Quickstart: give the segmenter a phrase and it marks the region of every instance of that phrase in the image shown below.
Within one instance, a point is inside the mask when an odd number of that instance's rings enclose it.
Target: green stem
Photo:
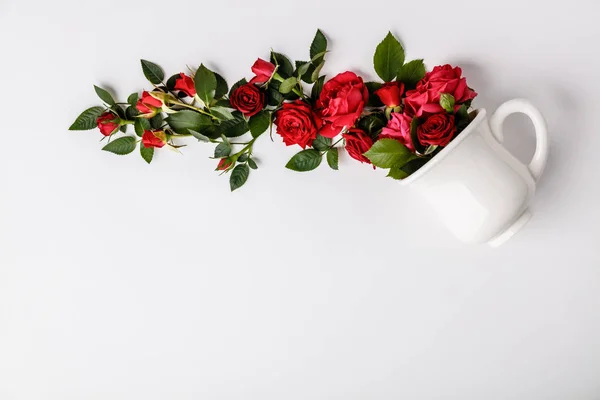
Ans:
[[[343,137],[341,138],[331,145],[329,146],[327,150],[322,152],[321,155],[322,156],[327,153],[327,152],[333,148],[340,142],[343,140]]]
[[[205,111],[200,108],[184,103],[176,101],[170,101],[171,104],[182,106],[193,110],[205,115],[206,115],[212,118],[213,119],[217,119],[213,115]]]

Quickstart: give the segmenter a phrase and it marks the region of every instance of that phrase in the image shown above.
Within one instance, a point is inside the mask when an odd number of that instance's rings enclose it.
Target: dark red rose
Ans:
[[[454,116],[444,112],[428,117],[426,121],[417,128],[417,136],[421,144],[426,145],[431,145],[446,146],[452,139],[456,131],[454,120]]]
[[[166,144],[167,140],[166,135],[164,131],[157,131],[145,130],[142,139],[142,144],[147,148],[155,147],[153,148],[162,148]]]
[[[353,158],[361,162],[371,164],[370,160],[366,157],[363,154],[369,150],[373,144],[373,140],[363,131],[357,128],[352,128],[342,135],[345,140],[345,148],[349,155]]]
[[[216,169],[220,171],[223,171],[228,169],[232,164],[232,162],[226,158],[221,158],[218,164]]]
[[[405,105],[408,113],[417,117],[428,116],[445,111],[439,104],[441,94],[446,93],[452,95],[455,99],[455,108],[457,111],[461,104],[476,97],[477,93],[468,88],[465,78],[462,77],[462,71],[460,67],[453,67],[447,64],[442,66],[437,66],[430,72],[417,84],[417,88],[406,93]]]
[[[120,118],[116,115],[112,113],[107,111],[101,115],[97,119],[97,125],[101,133],[105,136],[110,136],[118,130],[120,126]]]
[[[180,73],[180,77],[176,79],[174,89],[184,92],[187,96],[192,97],[196,95],[195,85],[193,79],[183,73]]]
[[[382,130],[378,138],[385,138],[396,139],[407,147],[410,151],[414,152],[415,148],[412,142],[411,135],[411,126],[412,118],[405,113],[392,113],[391,118],[386,126]]]
[[[391,108],[396,107],[401,105],[401,97],[404,92],[404,83],[395,81],[397,82],[388,82],[384,83],[382,87],[375,92],[385,106]]]
[[[251,79],[250,83],[257,84],[261,84],[269,81],[275,71],[275,65],[260,58],[258,58],[255,62],[251,68],[252,71],[256,76]]]
[[[251,83],[248,83],[237,88],[232,94],[230,100],[232,107],[238,110],[248,117],[255,115],[264,108],[265,96],[263,92],[258,87]]]
[[[334,128],[348,128],[352,127],[361,114],[365,105],[368,100],[368,91],[362,79],[352,72],[347,71],[336,76],[324,84],[322,91],[316,105],[322,119],[331,123]]]
[[[322,124],[321,120],[313,111],[309,105],[301,100],[297,100],[290,103],[284,103],[281,109],[275,113],[274,123],[277,128],[277,132],[283,139],[284,143],[288,146],[296,144],[304,148],[311,145],[316,136]]]
[[[141,116],[145,118],[152,118],[162,109],[163,105],[162,101],[154,97],[148,92],[144,91],[142,94],[142,98],[138,101],[136,105],[136,109],[140,112]]]

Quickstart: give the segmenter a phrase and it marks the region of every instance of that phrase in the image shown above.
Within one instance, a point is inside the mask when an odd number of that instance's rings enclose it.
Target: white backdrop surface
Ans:
[[[597,125],[600,106],[599,6],[593,1],[375,1],[116,1],[0,1],[2,145],[0,149],[0,400],[146,399],[344,399],[599,399],[600,393],[600,133]],[[158,62],[170,75],[203,62],[233,81],[250,74],[249,67],[258,56],[267,57],[270,46],[296,59],[307,59],[309,43],[318,27],[329,36],[331,52],[324,70],[329,76],[349,68],[375,79],[371,64],[374,48],[390,29],[404,42],[408,59],[424,58],[429,67],[446,62],[462,65],[470,85],[480,93],[474,104],[492,111],[507,98],[526,97],[539,107],[550,123],[551,155],[532,207],[534,219],[501,249],[460,245],[435,219],[414,194],[370,168],[343,157],[338,173],[324,167],[303,175],[282,168],[296,150],[264,137],[255,148],[261,165],[243,189],[230,194],[227,179],[212,172],[211,146],[192,143],[181,155],[161,150],[149,166],[137,154],[123,157],[100,151],[99,132],[70,132],[66,130],[80,111],[98,103],[91,84],[113,88],[120,99],[147,86],[139,65],[140,57]],[[508,145],[524,161],[533,154],[533,132],[526,118],[510,118]]]

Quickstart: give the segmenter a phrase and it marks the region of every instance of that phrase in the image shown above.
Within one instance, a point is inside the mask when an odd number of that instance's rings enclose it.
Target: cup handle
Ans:
[[[503,131],[502,126],[505,119],[510,115],[514,113],[522,113],[528,116],[532,121],[535,129],[536,137],[536,149],[532,159],[528,166],[528,169],[536,182],[540,178],[547,162],[549,141],[548,140],[547,126],[545,120],[537,108],[532,105],[528,100],[522,99],[513,99],[502,104],[494,113],[490,118],[490,125],[491,131],[495,138],[501,143],[503,142]]]

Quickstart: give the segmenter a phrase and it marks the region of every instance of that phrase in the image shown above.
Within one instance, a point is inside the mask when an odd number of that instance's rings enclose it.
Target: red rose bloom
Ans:
[[[162,148],[166,144],[167,140],[166,135],[164,131],[157,131],[145,130],[142,139],[142,144],[147,148],[155,147],[153,148]]]
[[[374,92],[380,99],[386,107],[393,108],[401,105],[401,97],[404,92],[404,83],[395,81],[397,82],[388,82],[384,83],[382,87]]]
[[[373,144],[373,140],[363,131],[357,128],[351,128],[350,130],[342,135],[345,140],[345,148],[349,155],[353,158],[363,163],[371,164],[370,160],[366,157],[363,154],[369,150]]]
[[[101,133],[105,136],[110,136],[118,130],[120,126],[120,118],[112,113],[108,111],[100,115],[97,119],[97,125]]]
[[[313,111],[309,105],[301,100],[297,100],[290,103],[284,103],[281,109],[275,113],[274,123],[277,128],[277,132],[283,139],[284,143],[288,146],[296,144],[304,148],[311,145],[316,136],[318,131],[322,124],[321,120]]]
[[[411,126],[412,118],[405,113],[392,113],[389,121],[386,127],[383,128],[378,138],[385,138],[396,139],[407,147],[410,151],[414,152],[415,148],[412,142],[411,135]]]
[[[162,101],[154,97],[148,92],[144,91],[142,94],[142,98],[138,101],[136,105],[136,109],[140,112],[141,116],[145,118],[152,118],[162,109],[163,103]]]
[[[232,94],[230,100],[232,107],[238,110],[248,117],[255,115],[264,108],[265,98],[264,93],[252,83],[248,83],[237,88]]]
[[[424,116],[428,116],[445,111],[439,104],[441,94],[446,93],[452,95],[455,99],[455,108],[457,111],[461,104],[476,97],[477,93],[468,88],[465,78],[462,77],[462,72],[461,68],[451,66],[447,64],[442,66],[437,66],[430,72],[417,84],[417,88],[406,93],[405,105],[409,113],[418,117]]]
[[[417,128],[417,136],[420,143],[424,145],[431,145],[446,146],[452,139],[456,131],[454,120],[454,116],[444,112],[433,115],[427,118],[425,122]]]
[[[174,89],[184,92],[187,96],[192,97],[196,95],[195,85],[193,79],[183,73],[180,73],[180,78],[176,78]]]
[[[319,110],[321,118],[326,121],[331,123],[334,128],[340,128],[340,130],[345,127],[350,128],[360,116],[368,99],[368,91],[362,79],[352,72],[347,71],[336,76],[324,84],[322,91],[316,105]]]
[[[226,158],[221,158],[218,164],[216,169],[220,171],[223,171],[228,169],[232,164],[232,162]]]
[[[269,81],[275,71],[275,65],[260,58],[258,58],[255,62],[251,68],[252,71],[256,76],[251,79],[250,83],[255,84],[261,84]]]

